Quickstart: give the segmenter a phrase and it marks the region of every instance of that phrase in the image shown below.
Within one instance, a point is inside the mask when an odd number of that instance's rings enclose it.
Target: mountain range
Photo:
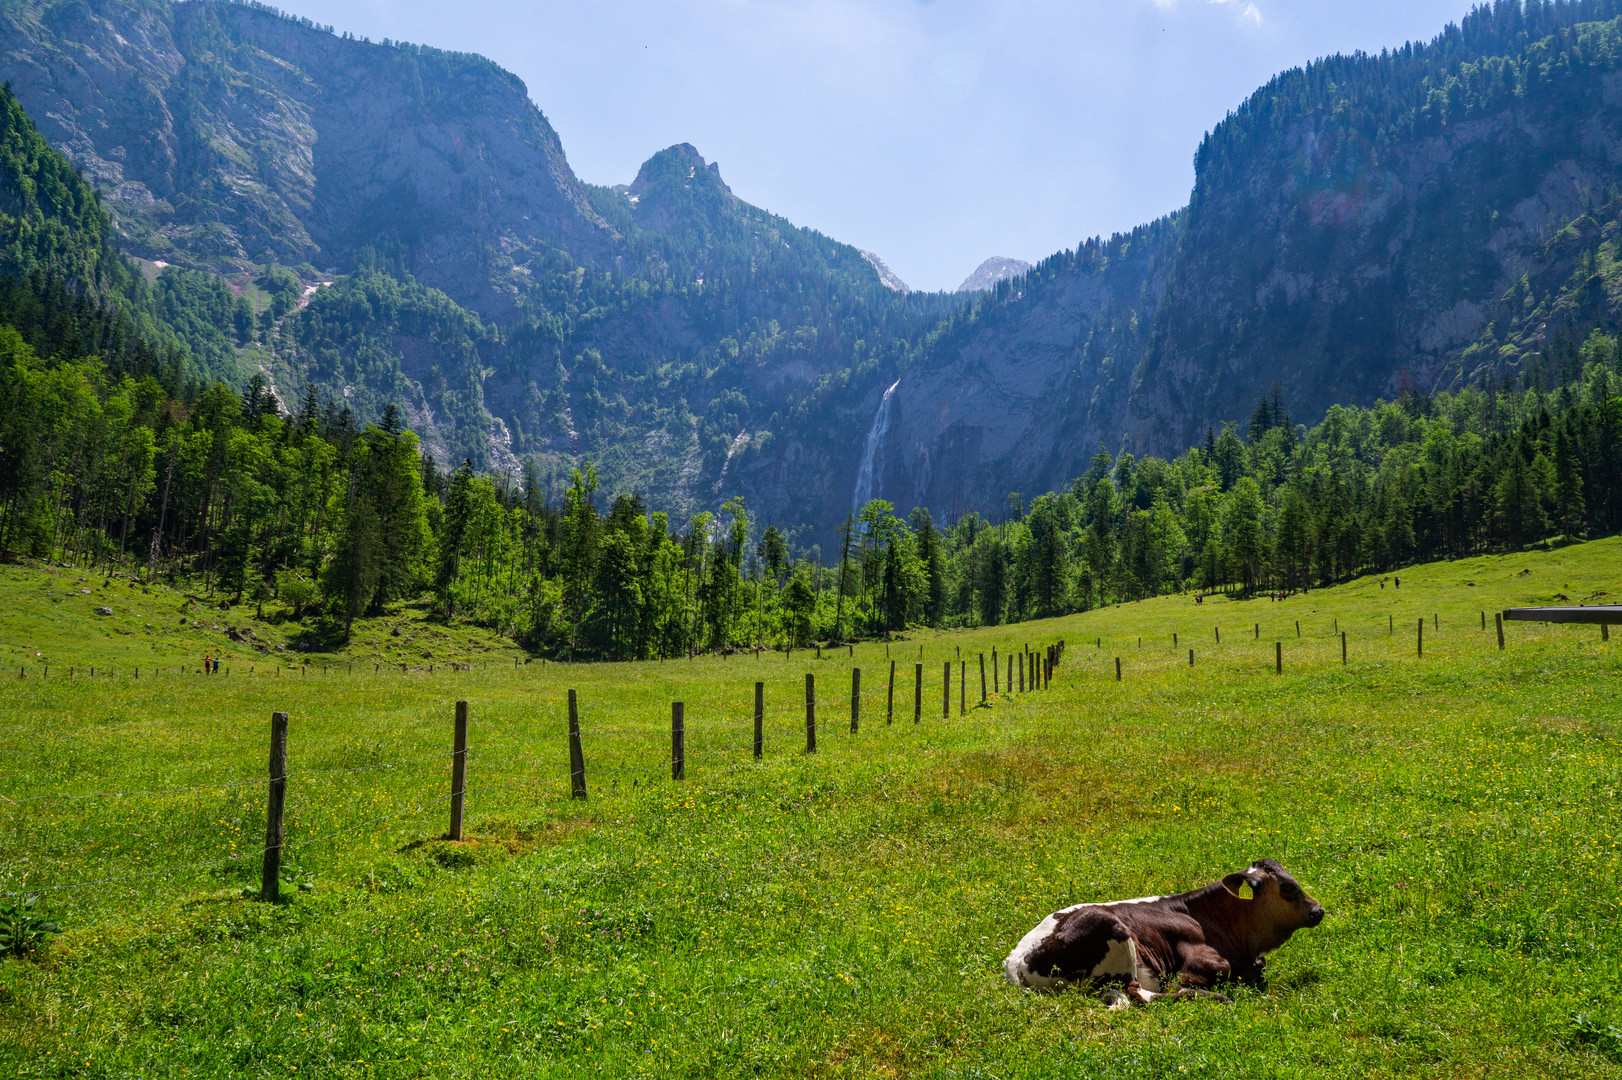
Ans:
[[[572,467],[593,461],[607,491],[636,491],[653,507],[686,516],[741,494],[762,517],[826,544],[848,511],[868,434],[889,388],[885,438],[873,450],[870,492],[901,507],[1001,515],[1009,491],[1033,493],[1067,484],[1099,449],[1173,455],[1227,421],[1241,421],[1275,383],[1297,419],[1314,419],[1331,405],[1433,391],[1575,349],[1588,330],[1618,325],[1617,237],[1622,130],[1622,0],[1498,4],[1476,9],[1428,43],[1321,60],[1279,75],[1241,104],[1200,143],[1190,204],[1164,219],[1027,264],[990,259],[953,295],[912,292],[878,258],[743,202],[695,148],[682,143],[654,154],[629,184],[605,188],[577,179],[556,133],[517,78],[478,56],[350,37],[259,5],[197,0],[0,0],[0,75],[40,132],[99,194],[118,247],[141,263],[196,374],[242,386],[259,374],[288,408],[310,390],[368,420],[396,401],[435,458],[530,475],[554,492]]]

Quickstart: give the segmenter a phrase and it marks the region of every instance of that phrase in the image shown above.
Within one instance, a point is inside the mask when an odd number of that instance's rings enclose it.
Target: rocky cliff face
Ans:
[[[1005,491],[1043,491],[1077,476],[1096,447],[1171,456],[1201,442],[1208,426],[1243,420],[1276,380],[1297,420],[1317,419],[1332,404],[1438,390],[1574,347],[1591,329],[1622,326],[1622,109],[1622,22],[1582,23],[1579,18],[1622,14],[1614,0],[1583,5],[1483,9],[1435,42],[1379,57],[1338,57],[1279,76],[1208,137],[1196,160],[1196,184],[1189,207],[1136,242],[1117,239],[1052,261],[983,300],[958,332],[942,336],[901,380],[879,493],[903,506],[996,509]],[[1154,252],[1125,279],[1117,252]]]
[[[907,370],[894,396],[891,430],[879,466],[879,494],[902,507],[925,505],[951,515],[972,509],[985,513],[998,511],[1011,490],[1031,495],[1063,486],[1080,473],[1101,442],[1115,448],[1124,437],[1134,371],[1149,341],[1150,322],[1142,315],[1156,308],[1164,294],[1178,236],[1177,219],[1166,219],[1128,234],[1052,258],[1020,276],[1000,282],[970,317],[959,319],[925,359]]]
[[[419,279],[484,315],[503,315],[525,294],[536,267],[565,254],[576,260],[604,252],[613,238],[567,165],[559,140],[517,79],[480,57],[352,41],[256,7],[222,3],[168,3],[161,0],[93,0],[87,3],[9,6],[0,16],[0,70],[41,130],[105,194],[126,250],[144,258],[230,271],[260,262],[348,268],[364,247],[400,256]]]
[[[1463,64],[1414,88],[1406,122],[1381,134],[1320,106],[1273,118],[1262,134],[1251,109],[1214,134],[1203,154],[1177,263],[1133,399],[1128,427],[1133,446],[1165,453],[1198,440],[1208,422],[1242,418],[1271,382],[1278,379],[1299,417],[1317,417],[1332,403],[1394,397],[1405,389],[1440,390],[1544,348],[1561,329],[1581,329],[1569,320],[1550,320],[1533,295],[1559,289],[1575,264],[1575,234],[1550,249],[1550,242],[1599,213],[1622,177],[1622,113],[1617,110],[1621,36],[1615,23],[1583,28],[1529,47],[1510,61],[1486,66]],[[1314,78],[1377,79],[1382,61],[1359,57],[1339,62],[1335,73],[1296,73],[1273,94],[1287,97]],[[1610,314],[1594,310],[1587,325],[1608,322]]]

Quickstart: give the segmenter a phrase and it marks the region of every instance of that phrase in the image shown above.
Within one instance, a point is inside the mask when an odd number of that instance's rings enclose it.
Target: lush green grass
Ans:
[[[1622,591],[1622,543],[1613,541],[1408,570],[1400,591],[1371,580],[1277,602],[1168,598],[1045,623],[928,636],[891,646],[903,672],[894,725],[884,725],[884,645],[817,660],[809,654],[626,665],[521,665],[496,640],[460,629],[439,640],[394,619],[362,627],[355,673],[299,670],[238,648],[229,678],[179,674],[177,664],[223,648],[218,632],[178,627],[180,596],[113,585],[115,616],[98,618],[72,572],[0,571],[0,640],[28,670],[0,703],[0,795],[74,794],[249,782],[161,796],[0,803],[0,892],[160,870],[173,872],[44,895],[68,930],[37,960],[0,962],[0,1075],[215,1076],[619,1075],[1264,1076],[1622,1074],[1622,933],[1617,928],[1622,849],[1622,640],[1602,645],[1597,629],[1510,624],[1508,650],[1498,652],[1489,613],[1512,603],[1609,600]],[[1203,1002],[1112,1013],[1084,993],[1037,999],[1001,983],[1000,958],[1043,914],[1064,903],[1187,889],[1261,856],[1277,856],[1332,913],[1272,958],[1273,986],[1226,1007]],[[290,712],[289,877],[312,887],[285,907],[244,901],[258,858],[173,870],[261,848],[268,717]],[[977,653],[1064,638],[1070,651],[1051,690],[1005,696],[942,721],[939,666],[962,649],[978,697]],[[445,844],[452,702],[473,703],[467,844]],[[564,697],[578,687],[592,799],[568,800]],[[687,703],[687,780],[668,779],[669,701]],[[756,764],[747,750],[754,679],[768,683],[767,756]],[[433,639],[435,672],[372,672],[371,652],[394,658]],[[803,754],[803,674],[821,687],[819,752]],[[868,691],[860,734],[848,733],[849,668],[858,664]],[[923,647],[924,723],[911,723],[911,665]],[[446,671],[452,657],[490,657],[489,670]],[[1435,614],[1418,659],[1413,623]],[[1335,620],[1349,635],[1350,664],[1342,668]],[[1283,639],[1286,672],[1273,675],[1273,641]],[[401,760],[399,767],[296,775]]]

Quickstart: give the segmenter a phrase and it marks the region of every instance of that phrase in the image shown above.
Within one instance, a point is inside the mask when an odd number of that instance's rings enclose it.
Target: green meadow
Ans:
[[[0,959],[0,1075],[83,1077],[919,1076],[926,1077],[1622,1076],[1622,644],[1589,627],[1510,623],[1500,652],[1491,614],[1509,605],[1616,602],[1622,594],[1622,540],[1414,567],[1285,600],[1167,597],[1055,620],[937,633],[832,650],[621,664],[545,664],[480,631],[428,623],[415,608],[359,624],[347,652],[296,653],[300,625],[57,567],[0,567],[0,893],[40,891],[40,907],[64,929],[30,957]],[[1058,905],[1191,889],[1264,855],[1278,858],[1331,913],[1272,955],[1268,989],[1237,991],[1231,1006],[1201,1000],[1111,1013],[1088,993],[1038,997],[1006,986],[999,964],[1018,937]],[[290,714],[285,879],[298,889],[283,905],[256,902],[271,712]],[[471,705],[465,840],[446,842],[455,701]],[[1068,647],[1050,688],[1009,692],[1006,655],[1063,640]],[[566,700],[577,690],[589,799],[569,798]],[[671,701],[685,704],[686,778],[669,776]],[[817,752],[805,753],[805,674],[816,676]],[[754,682],[765,682],[764,756],[751,755]],[[979,656],[996,649],[1000,688],[980,704]],[[859,731],[851,732],[851,669],[862,669]],[[923,663],[922,717],[913,722],[914,664]],[[953,663],[950,716],[942,717],[942,665]],[[252,629],[266,652],[227,638],[225,628]],[[197,674],[203,654],[222,657],[221,676]],[[958,662],[968,671],[967,710],[959,711]]]

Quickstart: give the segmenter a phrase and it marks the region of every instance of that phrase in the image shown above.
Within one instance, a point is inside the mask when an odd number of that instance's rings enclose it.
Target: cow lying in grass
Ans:
[[[1265,986],[1265,954],[1283,945],[1297,929],[1318,926],[1326,913],[1275,860],[1262,858],[1245,870],[1188,893],[1074,906],[1055,912],[1026,934],[1005,960],[1004,969],[1011,985],[1049,992],[1086,982],[1108,987],[1106,999],[1113,1009],[1148,1003],[1159,998],[1211,997],[1229,1000],[1209,988],[1229,980]],[[1176,990],[1163,989],[1175,981]]]

